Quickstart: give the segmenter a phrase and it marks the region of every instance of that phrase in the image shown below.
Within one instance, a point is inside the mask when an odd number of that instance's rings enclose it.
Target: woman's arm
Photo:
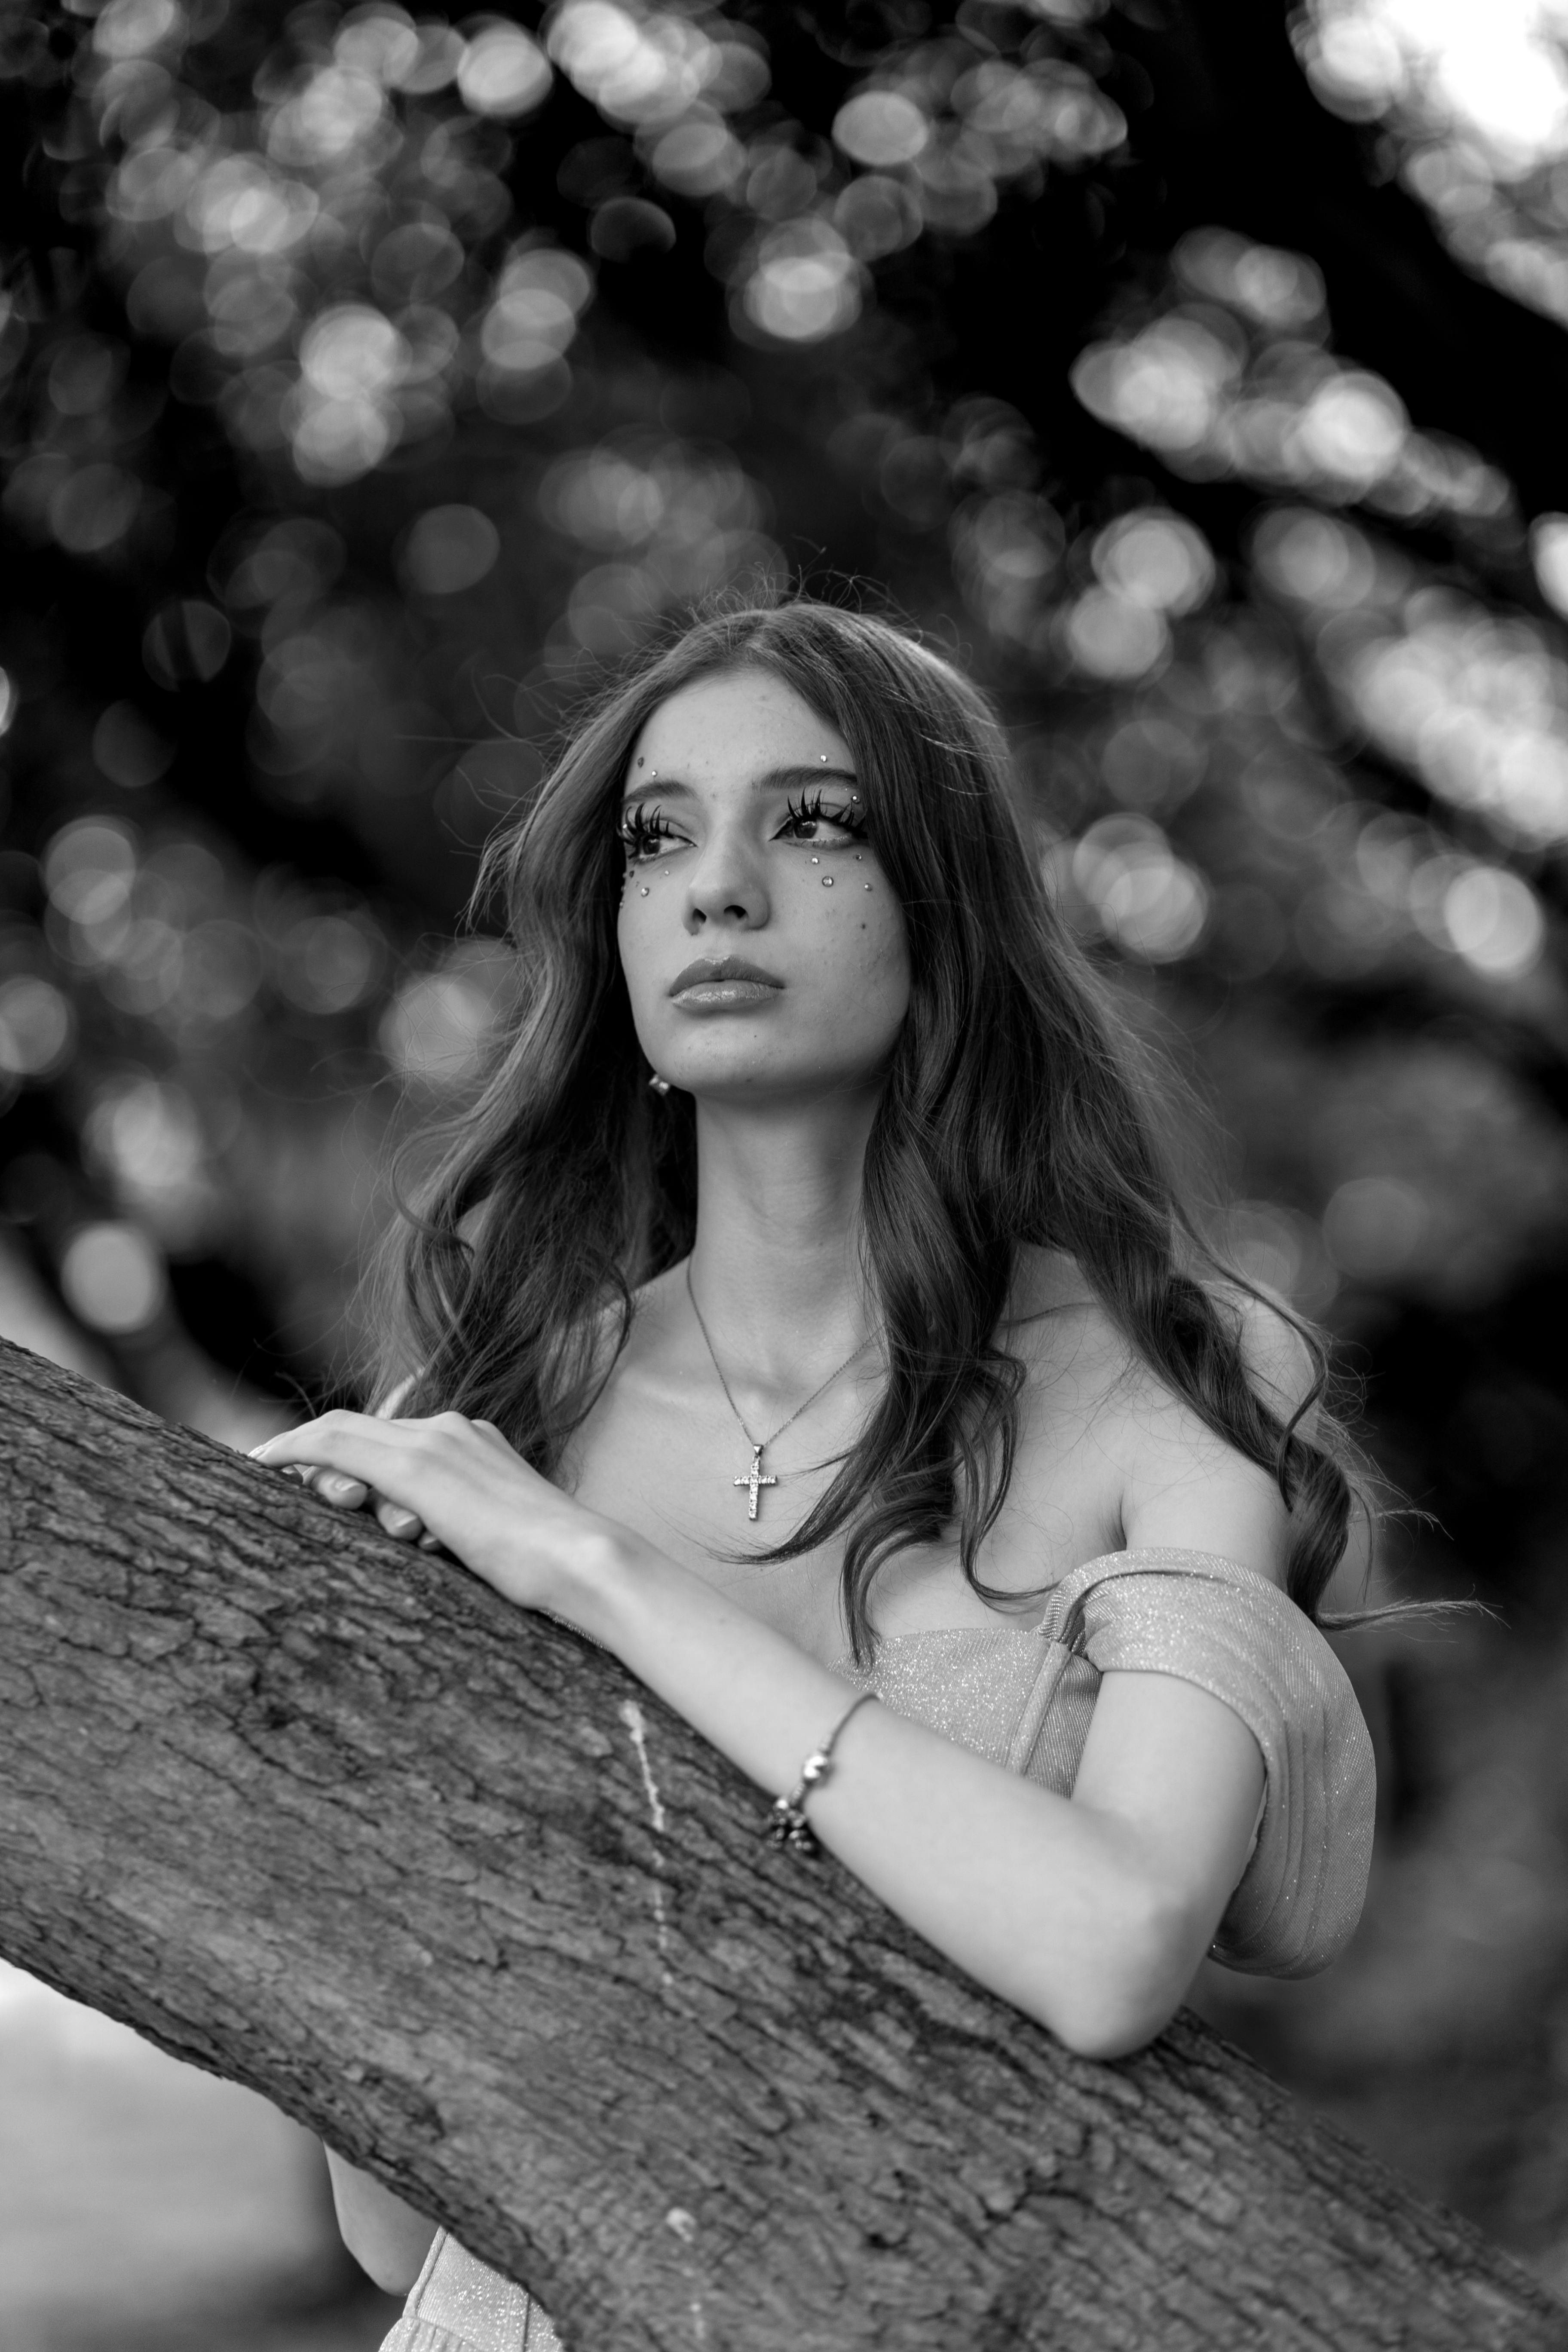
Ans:
[[[1074,1798],[1057,1795],[882,1707],[861,1708],[846,1728],[831,1775],[810,1797],[809,1816],[820,1840],[896,1912],[975,1979],[1039,2021],[1080,2054],[1113,2058],[1144,2044],[1170,2021],[1207,1949],[1247,1859],[1263,1786],[1262,1758],[1249,1731],[1226,1706],[1188,1684],[1159,1675],[1106,1675]],[[702,1581],[637,1542],[603,1568],[575,1610],[576,1621],[773,1796],[795,1784],[803,1758],[826,1736],[851,1696],[842,1681]]]
[[[416,2281],[438,2227],[329,2147],[325,2149],[338,2224],[344,2244],[378,2287],[392,2294],[405,2295]]]
[[[846,1730],[832,1775],[811,1798],[811,1820],[825,1843],[891,1907],[967,1971],[1088,2055],[1113,2057],[1142,2045],[1170,2020],[1207,1948],[1247,1860],[1263,1785],[1262,1759],[1250,1733],[1224,1704],[1186,1683],[1152,1674],[1106,1676],[1074,1798],[1058,1796],[879,1706],[861,1709]],[[517,1605],[549,1610],[601,1642],[772,1796],[786,1789],[846,1708],[848,1686],[785,1638],[635,1534],[585,1510],[529,1470],[495,1431],[452,1415],[397,1423],[336,1412],[258,1449],[265,1461],[324,1463],[412,1511],[458,1557]],[[1236,1552],[1226,1530],[1251,1510],[1253,1470],[1237,1463],[1245,1486],[1226,1511],[1223,1465],[1209,1497],[1207,1549]],[[1135,1542],[1192,1540],[1161,1529],[1157,1505],[1145,1506]]]

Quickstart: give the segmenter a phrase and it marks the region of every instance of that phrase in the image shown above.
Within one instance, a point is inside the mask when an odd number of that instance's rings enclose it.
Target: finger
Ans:
[[[357,1510],[367,1499],[369,1490],[364,1481],[342,1472],[324,1470],[319,1472],[313,1482],[313,1491],[322,1499],[336,1507]]]
[[[424,1532],[424,1523],[417,1514],[405,1507],[382,1499],[376,1503],[374,1514],[380,1525],[390,1535],[403,1541],[413,1540]]]
[[[387,1422],[337,1410],[310,1422],[281,1433],[252,1450],[252,1458],[278,1469],[290,1463],[304,1465],[318,1483],[331,1469],[367,1484],[375,1483],[373,1464],[396,1457],[405,1444],[412,1423]]]

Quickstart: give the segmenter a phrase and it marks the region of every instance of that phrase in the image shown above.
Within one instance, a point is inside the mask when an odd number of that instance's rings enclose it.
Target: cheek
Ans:
[[[635,1004],[647,989],[651,948],[646,921],[638,919],[647,912],[638,895],[638,884],[635,877],[628,884],[620,906],[616,929],[616,943],[622,972],[629,994]]]
[[[817,931],[826,956],[841,971],[848,965],[858,981],[875,989],[880,1001],[891,993],[907,999],[909,982],[906,933],[901,910],[889,885],[878,871],[868,875],[859,864],[837,866],[831,877],[812,877],[816,887],[812,893]]]

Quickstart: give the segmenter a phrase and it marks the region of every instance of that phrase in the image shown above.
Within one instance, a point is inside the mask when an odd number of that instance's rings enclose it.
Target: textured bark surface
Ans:
[[[1363,2150],[1305,2116],[1238,2054],[1189,2018],[1130,2063],[1079,2063],[923,1946],[834,1863],[773,1854],[756,1838],[764,1801],[605,1654],[279,1478],[12,1347],[0,1349],[0,1950],[188,2060],[254,2086],[535,2289],[574,2348],[739,2352],[1246,2352],[1415,2346],[1476,2352],[1568,2347],[1568,2315],[1465,2225],[1420,2201]]]

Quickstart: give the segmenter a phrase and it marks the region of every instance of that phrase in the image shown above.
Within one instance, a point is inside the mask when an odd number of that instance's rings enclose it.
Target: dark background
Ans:
[[[599,668],[711,591],[791,580],[910,615],[1002,701],[1046,864],[1073,921],[1208,1106],[1227,1245],[1336,1333],[1393,1493],[1376,1592],[1478,1597],[1494,1612],[1452,1631],[1361,1633],[1342,1644],[1379,1742],[1382,1813],[1373,1902],[1351,1955],[1321,1983],[1277,1988],[1215,1977],[1204,2004],[1272,2068],[1562,2284],[1568,2284],[1568,1779],[1562,1761],[1565,1082],[1561,861],[1568,830],[1568,541],[1561,425],[1568,385],[1568,81],[1549,35],[1460,10],[1427,52],[1374,0],[1283,8],[1156,0],[713,7],[597,0],[417,27],[396,7],[93,0],[7,15],[1,66],[4,840],[0,869],[0,1326],[236,1443],[348,1388],[355,1282],[388,1146],[462,1090],[509,985],[505,951],[460,919],[484,837],[533,787],[563,718]]]

